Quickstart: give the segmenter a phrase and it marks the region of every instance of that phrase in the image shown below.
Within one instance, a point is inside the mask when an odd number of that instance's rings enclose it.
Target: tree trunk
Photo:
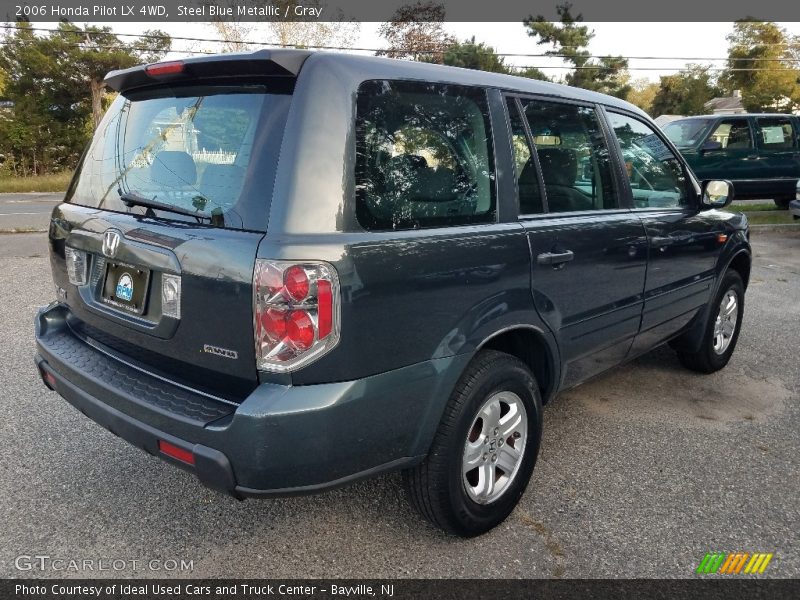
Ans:
[[[103,116],[102,101],[104,89],[104,85],[101,79],[92,78],[90,81],[92,108],[93,121],[95,129],[97,128]]]

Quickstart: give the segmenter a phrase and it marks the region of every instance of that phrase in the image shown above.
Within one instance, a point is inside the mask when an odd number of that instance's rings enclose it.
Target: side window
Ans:
[[[396,81],[371,81],[363,84],[358,91],[356,129],[356,211],[359,222],[367,229],[412,229],[422,227],[459,225],[494,221],[496,209],[493,156],[487,104],[484,90],[459,86]]]
[[[575,105],[533,100],[523,101],[524,109],[540,164],[544,183],[548,212],[563,212],[617,208],[617,197],[614,189],[609,159],[609,153],[595,109]]]
[[[732,119],[721,121],[718,125],[712,132],[707,141],[718,142],[722,149],[751,149],[754,147],[749,125],[747,119]]]
[[[508,108],[511,128],[512,144],[514,156],[516,179],[519,198],[519,212],[523,215],[538,214],[543,212],[542,198],[535,159],[533,155],[515,99],[508,98]]]
[[[633,194],[634,203],[637,208],[656,207],[677,207],[688,204],[687,181],[684,169],[677,157],[651,126],[637,119],[616,113],[608,112],[609,119],[621,149],[622,156]]]
[[[795,133],[790,119],[778,117],[771,117],[769,118],[758,118],[757,120],[759,135],[759,142],[764,149],[791,149],[795,147]]]

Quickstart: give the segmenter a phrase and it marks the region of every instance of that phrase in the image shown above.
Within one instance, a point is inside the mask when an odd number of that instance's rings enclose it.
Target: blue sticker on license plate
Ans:
[[[137,314],[142,314],[146,304],[150,275],[149,269],[145,269],[124,263],[108,262],[101,300],[106,304],[125,311]]]

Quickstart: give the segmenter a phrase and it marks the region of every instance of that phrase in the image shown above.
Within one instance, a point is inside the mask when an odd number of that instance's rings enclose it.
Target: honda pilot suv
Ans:
[[[192,472],[205,484],[241,499],[316,492],[389,471],[402,470],[411,500],[425,517],[446,531],[467,537],[485,532],[505,519],[521,497],[535,466],[542,429],[542,406],[558,393],[669,341],[686,367],[708,373],[725,367],[737,343],[751,264],[746,217],[721,210],[732,198],[729,181],[697,181],[679,153],[642,111],[616,98],[574,88],[497,74],[370,57],[272,50],[161,63],[109,73],[105,84],[119,92],[87,148],[64,200],[53,212],[48,237],[56,300],[36,316],[37,364],[44,383],[98,424],[152,454]]]

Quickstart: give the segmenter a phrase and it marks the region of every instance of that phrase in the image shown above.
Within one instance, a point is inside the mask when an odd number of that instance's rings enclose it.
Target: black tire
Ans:
[[[404,471],[403,478],[411,502],[420,513],[436,526],[454,535],[470,537],[484,533],[502,522],[516,506],[526,487],[535,465],[541,438],[542,405],[538,386],[533,375],[524,363],[511,355],[492,350],[485,350],[478,353],[459,380],[449,400],[427,457],[420,465]],[[499,392],[512,392],[522,401],[527,417],[527,434],[524,448],[514,475],[510,477],[499,497],[486,504],[477,503],[468,494],[462,478],[462,461],[468,436],[472,436],[473,426],[479,411],[489,399]]]
[[[728,270],[724,276],[710,308],[710,312],[700,349],[696,352],[677,351],[680,362],[686,367],[692,370],[703,373],[713,373],[725,367],[729,361],[735,349],[739,337],[744,310],[744,287],[741,277],[736,271]],[[732,336],[728,345],[724,352],[718,353],[714,348],[715,328],[717,318],[720,312],[720,305],[723,298],[729,291],[733,291],[737,297],[738,307],[737,318]]]
[[[781,209],[788,209],[790,202],[795,198],[783,198],[779,199],[775,199],[773,200],[776,206]]]

